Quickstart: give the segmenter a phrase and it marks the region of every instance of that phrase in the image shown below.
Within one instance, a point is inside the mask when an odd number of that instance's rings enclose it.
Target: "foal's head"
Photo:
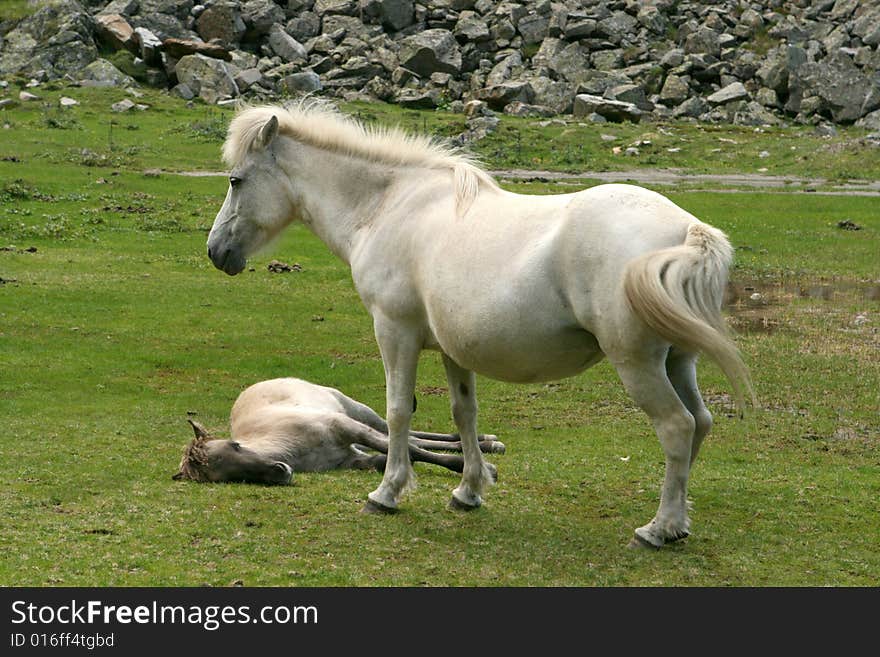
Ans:
[[[234,133],[236,122],[230,127],[230,139],[239,143],[246,140],[247,145],[239,150],[229,178],[229,187],[224,203],[216,217],[208,238],[208,254],[214,265],[231,276],[244,270],[247,258],[267,243],[283,229],[294,215],[295,211],[291,197],[290,181],[278,164],[276,149],[279,126],[277,117],[272,115],[261,123],[245,126],[244,134]]]
[[[186,479],[198,482],[244,482],[270,484],[289,484],[292,478],[292,469],[286,463],[269,458],[236,441],[212,438],[200,424],[190,420],[195,436],[186,448],[177,473],[172,478],[176,480]]]

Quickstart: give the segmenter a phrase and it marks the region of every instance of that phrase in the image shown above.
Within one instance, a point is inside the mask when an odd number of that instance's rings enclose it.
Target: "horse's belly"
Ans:
[[[573,327],[555,331],[501,332],[495,334],[444,336],[438,339],[438,347],[459,365],[487,377],[509,382],[522,383],[556,380],[578,374],[598,362],[603,356],[595,337],[585,330]]]

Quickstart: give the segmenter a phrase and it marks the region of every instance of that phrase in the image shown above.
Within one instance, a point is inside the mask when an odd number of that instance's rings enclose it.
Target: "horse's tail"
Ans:
[[[624,289],[627,300],[635,312],[644,322],[661,336],[683,350],[703,353],[716,362],[732,385],[736,402],[740,409],[745,409],[747,397],[752,405],[757,405],[748,369],[728,332],[721,310],[729,270],[733,257],[733,250],[725,234],[721,231],[701,222],[694,222],[688,228],[684,244],[643,254],[627,264],[624,276]]]

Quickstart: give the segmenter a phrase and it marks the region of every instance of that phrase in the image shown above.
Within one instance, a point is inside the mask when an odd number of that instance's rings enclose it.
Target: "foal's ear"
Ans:
[[[277,135],[279,125],[277,117],[274,114],[263,126],[260,131],[258,140],[260,148],[266,148]]]
[[[206,429],[199,423],[193,420],[188,418],[187,420],[192,427],[195,435],[195,440],[202,441],[210,439],[210,435]]]

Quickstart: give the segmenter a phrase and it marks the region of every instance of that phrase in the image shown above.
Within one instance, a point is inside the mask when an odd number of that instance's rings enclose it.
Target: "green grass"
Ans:
[[[880,569],[876,506],[880,490],[880,366],[877,358],[880,303],[869,291],[878,283],[879,224],[875,199],[747,192],[730,194],[674,189],[669,195],[688,210],[728,232],[738,250],[734,279],[764,295],[757,305],[744,296],[729,309],[763,406],[744,422],[732,416],[727,384],[711,362],[701,365],[701,385],[717,421],[692,475],[693,537],[655,553],[624,549],[633,529],[655,512],[664,465],[661,449],[645,416],[629,400],[607,362],[575,378],[548,385],[514,386],[480,378],[481,430],[500,434],[509,452],[492,458],[500,477],[480,511],[463,515],[444,508],[458,476],[417,463],[419,486],[394,517],[365,516],[357,512],[381,475],[364,471],[298,475],[292,487],[196,484],[171,481],[189,434],[188,413],[222,435],[237,392],[257,380],[290,374],[336,387],[382,412],[385,384],[369,318],[352,288],[348,271],[304,227],[292,227],[272,250],[252,260],[252,269],[233,279],[215,270],[204,255],[206,233],[226,191],[224,179],[145,175],[145,169],[215,169],[225,112],[197,105],[193,110],[160,95],[148,96],[149,111],[120,117],[104,110],[120,92],[57,89],[82,101],[58,128],[43,123],[55,110],[23,104],[0,114],[0,199],[0,403],[3,531],[0,535],[0,585],[259,585],[877,586]],[[415,425],[425,430],[451,431],[442,365],[434,353],[421,357]],[[300,273],[271,274],[265,266],[272,257],[303,265]],[[433,126],[437,113],[388,112],[391,116]],[[551,192],[553,185],[513,185],[518,191]],[[829,299],[809,295],[817,283],[832,287]],[[836,229],[842,218],[863,225],[861,232]]]

